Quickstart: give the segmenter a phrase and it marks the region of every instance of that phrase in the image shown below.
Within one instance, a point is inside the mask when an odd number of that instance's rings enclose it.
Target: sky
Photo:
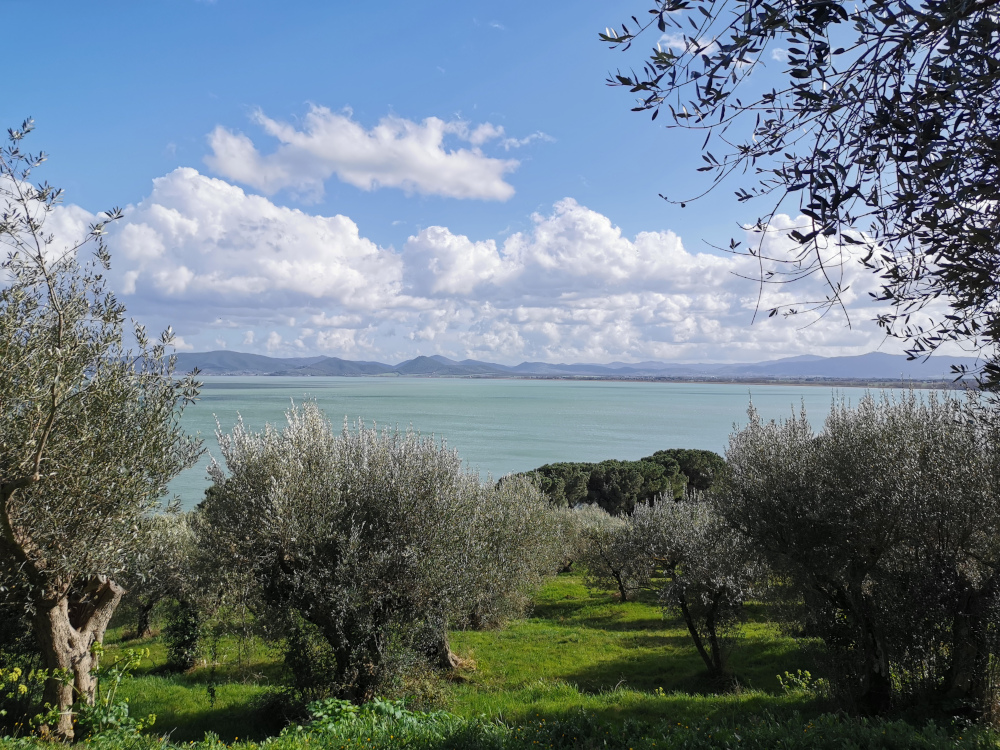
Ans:
[[[393,363],[429,354],[499,362],[741,362],[810,354],[832,356],[903,351],[871,321],[883,309],[869,299],[878,279],[851,262],[844,269],[846,315],[766,317],[769,306],[824,298],[825,290],[817,280],[765,289],[761,299],[755,261],[714,249],[740,238],[765,207],[735,201],[735,181],[682,208],[658,197],[685,198],[704,191],[699,137],[630,111],[634,95],[604,83],[614,68],[639,65],[655,34],[624,55],[599,42],[598,33],[646,10],[642,2],[625,5],[592,0],[488,3],[477,0],[379,3],[234,0],[151,0],[90,4],[57,0],[44,6],[0,0],[8,28],[22,28],[20,50],[9,50],[2,110],[4,128],[33,116],[37,127],[23,145],[50,158],[33,176],[65,190],[64,202],[46,226],[63,242],[82,236],[100,211],[121,205],[126,217],[111,228],[112,286],[132,316],[155,332],[171,325],[181,351],[233,350],[280,356],[328,356]],[[785,66],[776,58],[759,75],[777,75]],[[771,238],[769,252],[788,253],[780,238]],[[778,216],[776,224],[792,226],[797,216]]]

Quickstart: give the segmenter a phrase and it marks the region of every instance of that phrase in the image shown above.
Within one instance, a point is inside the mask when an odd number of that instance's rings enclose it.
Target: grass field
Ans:
[[[585,710],[597,719],[616,723],[632,720],[686,724],[725,720],[735,721],[766,713],[774,717],[817,716],[827,708],[821,700],[803,693],[785,694],[775,675],[813,667],[806,643],[782,635],[766,619],[763,607],[755,607],[732,653],[732,666],[741,686],[736,691],[720,692],[706,679],[704,668],[681,622],[665,618],[653,599],[619,604],[610,595],[588,592],[577,575],[564,574],[550,581],[538,594],[530,617],[497,631],[459,631],[451,634],[452,648],[472,665],[455,679],[437,678],[421,685],[421,708],[441,708],[460,716],[496,718],[515,723],[564,719]],[[122,689],[136,715],[157,714],[154,730],[177,741],[200,740],[209,730],[228,743],[238,738],[260,740],[280,730],[283,718],[268,706],[268,695],[285,680],[279,651],[259,645],[239,654],[235,640],[223,638],[213,665],[200,666],[185,674],[165,674],[166,650],[158,637],[137,641],[122,641],[122,627],[108,634],[108,657],[125,646],[150,648],[150,659]]]
[[[712,685],[682,623],[664,617],[653,598],[620,604],[608,594],[588,592],[577,575],[565,574],[553,579],[537,594],[531,616],[502,630],[452,632],[451,646],[469,666],[449,676],[431,673],[415,676],[390,698],[408,697],[407,710],[394,703],[372,703],[360,710],[324,709],[306,726],[288,726],[278,695],[288,679],[279,648],[223,634],[197,667],[182,675],[166,671],[166,649],[160,637],[127,640],[120,625],[108,633],[105,664],[128,648],[149,649],[149,655],[133,677],[123,682],[118,696],[129,699],[133,718],[156,713],[156,724],[143,735],[111,731],[85,740],[90,750],[221,750],[227,746],[245,750],[299,750],[527,750],[577,748],[608,750],[820,749],[891,750],[1000,749],[996,734],[944,721],[861,720],[836,712],[832,702],[807,689],[784,691],[776,675],[815,667],[811,657],[818,644],[785,636],[768,619],[766,606],[754,604],[730,660],[738,684]],[[35,750],[48,744],[35,738],[0,739],[1,750]]]

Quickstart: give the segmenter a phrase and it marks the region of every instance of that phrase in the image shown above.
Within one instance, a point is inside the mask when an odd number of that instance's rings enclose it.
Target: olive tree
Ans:
[[[7,247],[0,298],[0,583],[5,597],[29,610],[46,668],[52,671],[43,699],[61,712],[56,734],[72,738],[72,703],[93,701],[98,653],[93,647],[100,642],[124,591],[115,578],[122,573],[130,548],[140,542],[139,524],[158,504],[169,480],[196,459],[197,447],[179,428],[180,408],[198,393],[193,378],[174,379],[173,360],[164,354],[172,339],[169,332],[152,344],[141,327],[136,326],[137,350],[129,351],[124,342],[124,309],[105,284],[111,258],[103,240],[106,222],[99,222],[76,244],[63,245],[44,233],[44,221],[61,199],[58,189],[29,183],[32,172],[46,157],[21,151],[21,142],[32,126],[30,121],[10,133],[10,144],[0,151],[0,239]],[[95,245],[92,262],[80,260],[87,243]],[[114,210],[105,216],[110,221],[122,215]]]
[[[564,507],[557,507],[552,510],[561,532],[560,572],[569,572],[575,562],[579,562],[587,553],[588,545],[588,532],[595,527],[606,522],[610,515],[597,504],[582,503],[570,508]]]
[[[128,590],[121,607],[135,617],[135,636],[140,638],[150,635],[150,619],[157,604],[168,599],[188,601],[203,588],[199,585],[203,574],[198,568],[198,551],[190,513],[172,512],[151,516],[142,520],[141,529],[144,543],[132,552],[125,575],[118,581]]]
[[[637,535],[630,518],[613,516],[593,505],[587,525],[580,531],[581,543],[580,561],[585,568],[584,584],[589,588],[599,590],[616,590],[622,603],[634,598],[639,591],[649,586],[654,567],[654,559],[643,538]]]
[[[288,424],[282,432],[271,426],[256,434],[239,423],[229,435],[219,435],[226,469],[216,463],[210,470],[215,484],[201,507],[201,545],[220,554],[220,564],[248,571],[258,586],[260,603],[281,617],[298,616],[317,630],[332,651],[333,686],[342,696],[359,701],[369,699],[390,675],[391,651],[400,643],[421,649],[439,663],[450,663],[445,630],[450,622],[474,618],[498,620],[523,603],[524,595],[558,564],[559,534],[546,501],[532,482],[514,477],[495,486],[464,470],[457,453],[411,431],[377,430],[359,423],[338,433],[313,402],[287,413]]]
[[[495,485],[488,481],[480,486],[478,499],[468,508],[466,517],[454,517],[453,521],[462,525],[465,532],[462,549],[468,567],[455,577],[452,585],[460,595],[455,598],[463,610],[472,602],[466,618],[458,614],[453,618],[456,624],[480,628],[500,626],[523,615],[530,606],[531,596],[547,578],[560,570],[564,562],[563,553],[568,526],[529,477],[506,476]]]
[[[996,303],[1000,257],[1000,197],[997,186],[1000,90],[998,11],[993,0],[869,0],[865,2],[777,0],[650,0],[633,20],[600,36],[607,43],[626,50],[643,34],[649,43],[642,68],[617,72],[608,81],[638,95],[634,110],[663,115],[668,127],[692,130],[702,147],[705,171],[713,177],[709,190],[733,176],[739,201],[763,198],[764,206],[754,226],[760,238],[779,232],[788,236],[795,249],[790,258],[776,258],[755,242],[745,251],[735,239],[729,249],[754,256],[760,263],[761,283],[783,283],[816,274],[830,286],[828,296],[815,302],[820,309],[839,304],[845,290],[840,266],[849,262],[861,263],[879,274],[882,287],[876,298],[889,304],[877,320],[887,333],[906,341],[910,357],[924,356],[945,342],[956,341],[980,350],[986,361],[978,380],[989,389],[1000,390],[1000,323]],[[778,212],[799,212],[805,220],[784,231],[772,221]],[[771,308],[771,314],[802,309],[796,305]]]
[[[911,392],[903,396],[864,397],[855,408],[835,402],[821,432],[814,434],[804,412],[783,422],[764,423],[751,407],[748,426],[730,437],[725,478],[713,493],[717,512],[767,558],[776,575],[791,581],[804,603],[803,617],[836,659],[842,688],[865,713],[882,713],[900,701],[919,700],[983,715],[990,712],[998,689],[990,668],[999,647],[994,621],[997,613],[1000,566],[1000,496],[997,433],[976,407],[975,399],[929,393],[920,399]]]
[[[744,602],[750,598],[764,573],[757,556],[745,537],[728,527],[708,503],[697,498],[677,501],[661,498],[650,505],[637,507],[630,521],[636,549],[648,557],[656,566],[662,583],[659,591],[660,601],[666,612],[682,617],[698,653],[712,678],[720,678],[726,674],[727,641],[739,632],[735,627],[742,619]]]

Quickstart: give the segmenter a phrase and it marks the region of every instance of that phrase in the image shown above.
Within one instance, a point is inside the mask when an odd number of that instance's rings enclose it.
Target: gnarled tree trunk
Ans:
[[[968,710],[978,718],[982,718],[992,710],[992,698],[989,674],[990,651],[986,641],[988,603],[996,594],[997,578],[991,578],[978,589],[967,585],[959,598],[953,620],[951,662],[945,677],[945,697],[950,700],[968,702]]]
[[[35,602],[36,612],[34,618],[35,630],[49,676],[44,689],[44,701],[60,711],[56,727],[50,727],[49,731],[66,740],[72,740],[74,736],[72,705],[78,701],[93,704],[96,688],[96,673],[99,657],[93,650],[94,644],[102,642],[109,622],[121,600],[124,590],[108,577],[98,576],[89,580],[81,590],[71,590],[60,596],[45,598]]]
[[[864,715],[871,716],[883,715],[891,707],[893,698],[893,689],[888,645],[871,614],[873,605],[863,588],[863,578],[860,576],[847,585],[845,598],[849,606],[848,614],[854,620],[862,663],[860,692],[857,699],[859,708]]]
[[[457,670],[460,665],[460,659],[451,651],[447,629],[448,621],[442,610],[428,617],[429,639],[424,648],[424,652],[433,667],[445,671]]]

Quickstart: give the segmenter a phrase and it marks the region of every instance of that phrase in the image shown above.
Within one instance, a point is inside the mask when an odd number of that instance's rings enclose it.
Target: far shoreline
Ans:
[[[418,374],[350,375],[294,375],[287,373],[267,373],[229,372],[225,373],[198,373],[203,378],[230,377],[277,378],[314,379],[361,378],[377,380],[402,378],[416,380],[506,380],[584,382],[660,383],[694,384],[705,385],[742,385],[836,387],[853,388],[939,390],[961,390],[972,389],[970,384],[964,381],[940,380],[855,379],[843,378],[730,378],[643,376],[623,377],[575,375],[526,375],[522,376],[499,374],[449,375]]]

